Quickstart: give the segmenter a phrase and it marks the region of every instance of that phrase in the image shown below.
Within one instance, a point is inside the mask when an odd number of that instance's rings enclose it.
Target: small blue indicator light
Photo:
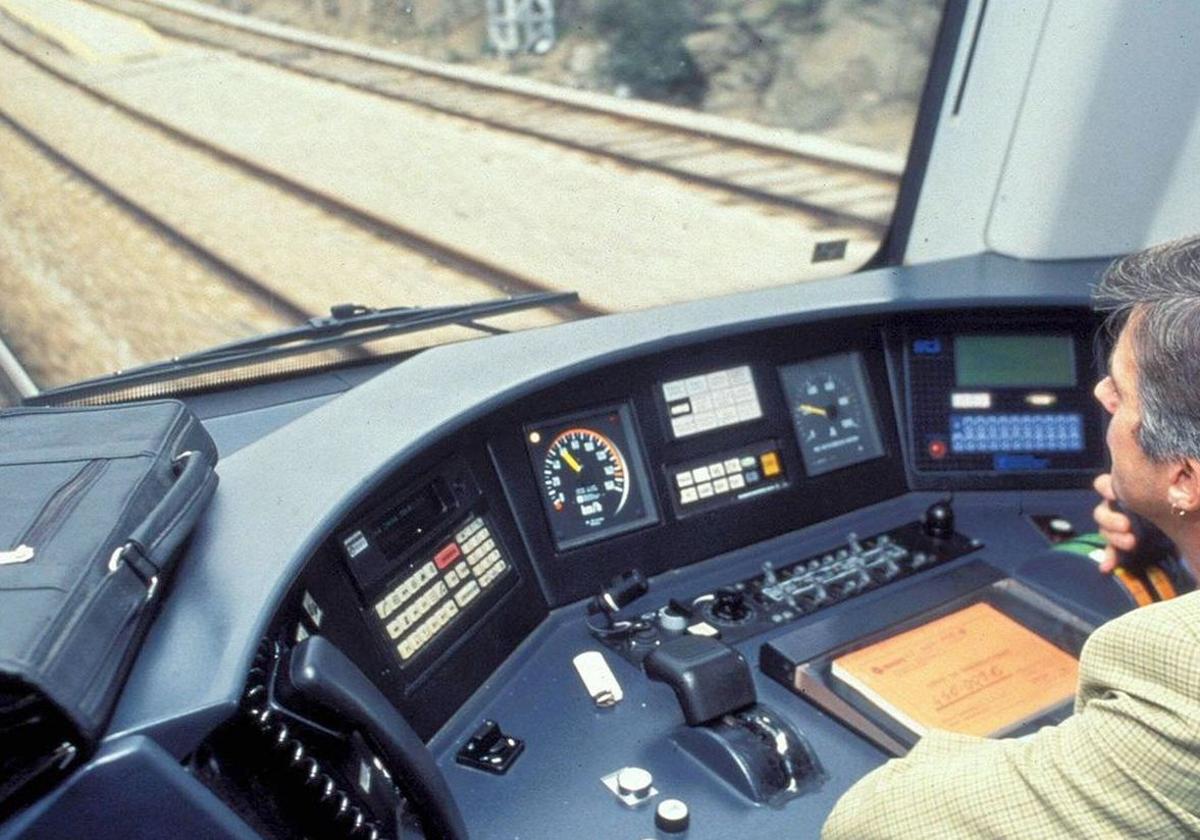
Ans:
[[[936,355],[942,353],[942,346],[939,338],[915,339],[912,346],[913,353],[917,355]]]

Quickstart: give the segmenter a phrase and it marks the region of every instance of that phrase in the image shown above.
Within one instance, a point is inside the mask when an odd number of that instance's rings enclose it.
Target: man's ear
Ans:
[[[1168,489],[1168,500],[1174,509],[1193,514],[1200,511],[1200,459],[1186,457],[1172,465],[1171,480]]]

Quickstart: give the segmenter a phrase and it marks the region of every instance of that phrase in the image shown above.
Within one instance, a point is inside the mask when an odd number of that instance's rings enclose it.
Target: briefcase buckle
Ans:
[[[115,549],[108,562],[108,569],[109,573],[115,573],[123,562],[147,585],[147,601],[152,598],[157,588],[159,579],[157,574],[150,574],[148,578],[139,570],[139,564],[130,560],[129,555],[136,555],[144,565],[153,568],[149,561],[145,558],[139,545],[130,541]]]

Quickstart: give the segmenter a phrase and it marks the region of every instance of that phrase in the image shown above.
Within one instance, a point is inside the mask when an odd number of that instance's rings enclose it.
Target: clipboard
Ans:
[[[1067,655],[1077,658],[1093,625],[1015,579],[966,568],[931,587],[923,598],[916,598],[907,610],[864,632],[861,623],[832,620],[790,633],[765,645],[761,656],[763,670],[800,696],[892,756],[904,755],[919,739],[921,734],[882,708],[870,698],[833,674],[833,660],[978,604],[987,604]],[[998,735],[1020,735],[1067,718],[1073,710],[1073,693],[1063,701],[1026,718],[1018,716],[1009,727],[1002,727]],[[810,640],[825,640],[819,649],[813,650]]]

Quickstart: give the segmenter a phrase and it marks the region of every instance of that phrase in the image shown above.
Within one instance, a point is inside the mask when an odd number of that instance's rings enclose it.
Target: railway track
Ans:
[[[280,68],[603,157],[728,193],[745,201],[802,211],[823,224],[856,227],[880,240],[887,229],[899,184],[900,166],[879,153],[850,153],[812,140],[776,138],[765,131],[738,130],[699,115],[684,117],[662,107],[627,103],[445,65],[381,51],[177,0],[86,0],[94,5],[140,19],[165,35],[236,54]]]
[[[13,405],[25,398],[35,396],[39,390],[27,371],[0,335],[0,408]]]
[[[487,126],[568,148],[554,153],[567,158],[581,152],[651,171],[645,179],[666,175],[692,185],[692,195],[715,206],[744,205],[738,212],[767,219],[791,238],[795,219],[817,236],[848,235],[866,249],[882,235],[899,179],[886,163],[843,159],[717,128],[682,125],[634,103],[609,105],[573,101],[575,94],[522,89],[528,83],[469,77],[474,73],[426,63],[170,0],[84,0],[89,4],[141,19],[167,37],[265,66],[353,89],[379,101],[392,100]],[[131,189],[129,178],[111,183],[103,166],[99,171],[76,162],[60,141],[109,113],[162,145],[152,154],[117,145],[126,161],[190,158],[193,183],[209,183],[209,172],[230,171],[307,209],[290,222],[294,229],[308,232],[326,216],[354,230],[361,251],[368,240],[430,260],[444,273],[426,279],[438,286],[438,300],[457,293],[465,299],[523,292],[561,290],[564,278],[509,269],[506,257],[430,230],[427,234],[342,194],[335,185],[308,178],[288,160],[274,159],[209,138],[203,130],[106,90],[106,73],[89,71],[67,54],[47,49],[38,31],[9,25],[0,28],[0,49],[56,83],[64,98],[51,112],[83,110],[44,136],[0,105],[0,119],[58,165],[68,169],[161,236],[191,254],[248,299],[259,300],[293,323],[324,312],[332,299],[360,293],[345,290],[343,271],[327,272],[318,285],[308,280],[307,294],[294,294],[286,272],[265,278],[239,250],[241,231],[199,235],[162,210],[165,201],[153,184]],[[602,313],[600,293],[579,303],[555,308],[544,319],[557,320]],[[0,379],[23,396],[30,384],[0,365]],[[586,263],[568,275],[582,274],[595,287],[604,283]],[[287,251],[281,239],[262,243],[273,251]],[[41,126],[36,103],[23,112]],[[400,300],[421,301],[410,293]]]
[[[0,34],[0,48],[6,49],[43,72],[94,101],[156,131],[166,139],[202,153],[221,166],[230,167],[304,203],[313,206],[390,245],[427,258],[445,268],[486,285],[504,295],[557,290],[467,252],[438,241],[344,200],[341,196],[304,184],[287,172],[267,166],[219,146],[201,136],[184,131],[124,103],[80,75],[76,75],[40,53],[33,38],[22,44],[9,35]],[[177,226],[145,207],[139,199],[108,183],[57,150],[53,144],[0,109],[0,118],[17,130],[43,152],[84,179],[173,242],[182,245],[201,261],[214,267],[247,294],[268,300],[298,323],[314,315],[325,314],[294,300],[280,283],[268,283],[236,266],[221,253],[179,230]],[[554,308],[565,318],[599,314],[603,311],[584,302]]]
[[[110,111],[162,142],[161,157],[177,161],[183,148],[207,160],[206,166],[233,170],[275,192],[289,196],[316,216],[326,214],[364,240],[374,240],[382,249],[415,254],[438,265],[440,273],[433,276],[446,297],[467,301],[489,296],[544,290],[544,286],[428,239],[386,219],[376,217],[333,196],[299,183],[282,172],[270,170],[133,109],[68,70],[70,62],[56,61],[36,36],[20,27],[0,27],[0,52],[14,57],[79,99],[59,101],[59,108],[84,124],[91,124],[90,114]],[[56,167],[80,181],[165,242],[184,251],[241,297],[256,301],[287,323],[300,324],[313,316],[326,314],[329,304],[350,296],[369,303],[389,302],[354,289],[354,284],[342,280],[306,297],[292,294],[287,275],[265,276],[241,261],[239,251],[245,245],[230,236],[214,245],[212,237],[198,236],[185,229],[149,194],[107,177],[110,173],[79,162],[61,145],[62,133],[44,133],[0,103],[0,123]],[[28,371],[44,367],[43,350],[53,355],[53,341],[47,344],[43,324],[18,324],[23,339],[11,346],[0,341],[0,406],[36,395],[40,386],[63,383],[35,381]],[[533,321],[518,315],[518,322],[530,325],[597,313],[595,308],[583,303],[560,306]],[[363,347],[326,351],[327,358],[360,358],[371,354]],[[421,342],[414,339],[394,339],[386,343],[387,349],[413,349]],[[18,356],[17,346],[38,357]],[[455,291],[457,275],[465,278],[459,290]],[[91,110],[78,111],[83,103],[90,103]]]

